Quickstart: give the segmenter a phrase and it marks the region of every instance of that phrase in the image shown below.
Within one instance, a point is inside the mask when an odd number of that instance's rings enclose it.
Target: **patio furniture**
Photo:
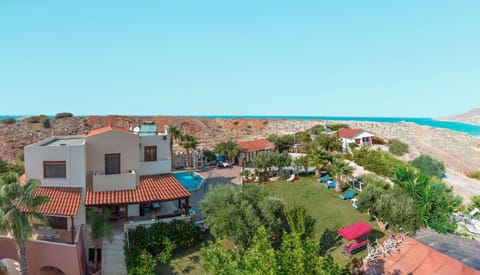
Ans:
[[[328,188],[334,188],[336,186],[337,182],[337,180],[335,179],[330,183],[325,183],[324,186]]]
[[[321,183],[328,182],[329,178],[329,174],[327,174],[324,178],[320,178],[317,180]]]
[[[349,193],[342,195],[340,195],[340,199],[341,198],[344,200],[353,198],[354,196],[355,191],[353,187],[351,188],[350,189]]]

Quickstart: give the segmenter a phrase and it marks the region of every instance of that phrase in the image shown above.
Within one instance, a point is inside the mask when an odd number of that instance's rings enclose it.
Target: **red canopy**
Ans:
[[[350,241],[368,233],[372,230],[371,226],[363,222],[357,222],[357,223],[341,228],[337,230],[337,233],[344,237],[346,240]]]

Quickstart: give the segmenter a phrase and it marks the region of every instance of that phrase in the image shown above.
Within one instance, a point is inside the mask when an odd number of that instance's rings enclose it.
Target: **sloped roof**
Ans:
[[[383,261],[382,272],[377,274],[395,273],[402,274],[443,274],[447,275],[454,274],[471,275],[476,274],[480,274],[480,271],[474,269],[455,259],[426,246],[407,236],[406,240],[399,244],[400,253],[392,253],[391,256],[387,256],[379,259]]]
[[[190,197],[191,193],[186,190],[171,174],[163,174],[161,175],[144,176],[140,177],[140,184],[136,189],[128,190],[103,191],[95,192],[91,189],[87,189],[85,203],[86,206],[101,205],[132,204],[175,200]]]
[[[118,127],[112,126],[106,126],[104,127],[98,128],[90,131],[87,135],[87,137],[90,137],[99,134],[114,130],[115,131],[117,131],[129,133],[130,132],[126,129]]]
[[[257,139],[259,140],[243,141],[237,141],[237,144],[241,147],[243,152],[249,152],[260,151],[270,149],[275,149],[275,145],[267,140],[265,139]]]
[[[362,133],[363,132],[365,132],[370,133],[362,129],[361,129],[342,128],[337,131],[333,133],[333,135],[341,138],[345,138],[350,139]]]
[[[82,193],[82,188],[66,187],[46,187],[40,186],[35,188],[34,194],[37,196],[43,195],[49,197],[49,202],[43,204],[37,208],[37,212],[46,215],[73,216],[77,215],[81,197]],[[22,211],[26,211],[26,209],[22,209]]]

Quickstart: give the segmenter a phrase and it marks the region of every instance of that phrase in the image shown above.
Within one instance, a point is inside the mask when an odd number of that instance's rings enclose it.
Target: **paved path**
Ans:
[[[111,244],[106,238],[103,242],[103,274],[114,275],[126,275],[127,271],[126,266],[124,260],[125,255],[124,252],[124,232],[114,232],[113,241]]]
[[[463,199],[464,204],[470,204],[470,197],[474,195],[480,195],[480,181],[478,180],[469,178],[450,169],[447,169],[446,174],[446,178],[443,180],[449,185],[453,186],[453,193],[461,196],[464,200]]]

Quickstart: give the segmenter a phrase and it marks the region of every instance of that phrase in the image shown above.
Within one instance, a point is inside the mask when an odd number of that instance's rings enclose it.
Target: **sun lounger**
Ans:
[[[295,174],[293,174],[285,181],[289,182],[293,182],[295,179]]]
[[[328,182],[329,178],[329,177],[328,173],[324,178],[320,178],[317,180],[321,183],[325,183]]]
[[[324,186],[328,188],[333,188],[335,187],[337,183],[336,179],[335,179],[330,183],[325,183]]]
[[[354,193],[355,191],[353,187],[352,187],[349,192],[349,193],[342,195],[340,195],[340,198],[344,199],[342,200],[350,199],[354,197]]]

